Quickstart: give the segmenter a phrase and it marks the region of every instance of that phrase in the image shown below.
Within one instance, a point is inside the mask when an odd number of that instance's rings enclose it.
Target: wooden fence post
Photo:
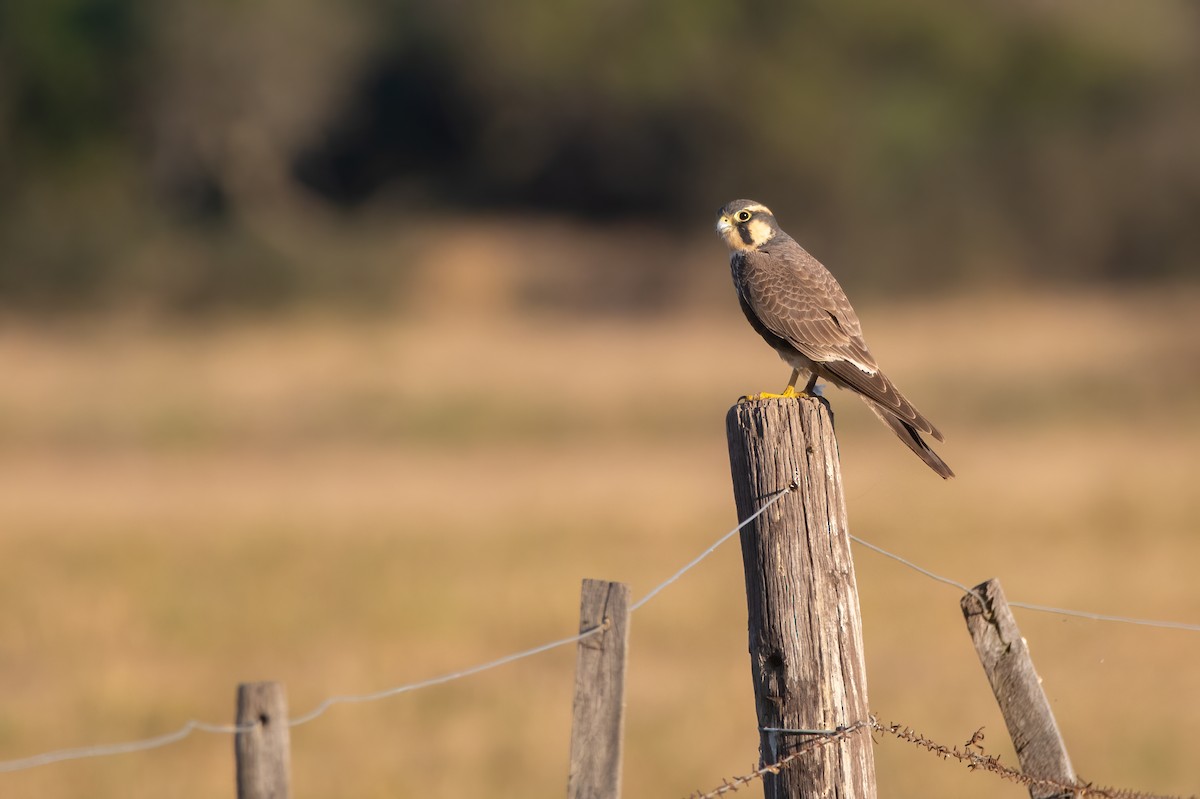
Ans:
[[[973,642],[1003,716],[1016,751],[1022,772],[1028,776],[1047,778],[1062,782],[1075,783],[1076,777],[1064,743],[1026,645],[1008,605],[999,581],[992,579],[980,584],[961,598],[960,603]],[[1046,799],[1075,794],[1050,787],[1030,786],[1031,799]]]
[[[277,682],[240,683],[237,694],[237,726],[250,728],[236,733],[235,740],[237,795],[239,799],[288,799],[290,791],[290,741],[286,695],[283,685]]]
[[[620,791],[624,705],[624,676],[627,659],[627,650],[630,589],[623,583],[584,579],[581,592],[580,633],[607,624],[607,628],[578,642],[577,661],[567,799],[618,799]]]
[[[728,412],[727,429],[735,500],[739,518],[746,519],[779,492],[794,484],[795,490],[741,530],[749,622],[749,645],[763,764],[771,765],[814,737],[810,735],[762,731],[767,729],[831,730],[862,725],[856,733],[807,752],[775,774],[763,777],[767,799],[809,797],[874,798],[876,785],[870,735],[860,612],[849,542],[836,441],[827,404],[816,398],[741,401]]]

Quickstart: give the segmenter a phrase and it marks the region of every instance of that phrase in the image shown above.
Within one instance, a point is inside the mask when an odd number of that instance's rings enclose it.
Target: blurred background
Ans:
[[[729,284],[726,249],[711,233],[715,209],[736,196],[758,199],[846,285],[883,367],[948,437],[940,451],[960,478],[941,483],[850,396],[834,391],[852,533],[969,584],[1000,576],[1011,599],[1132,616],[1200,622],[1200,494],[1200,12],[1192,2],[883,3],[543,2],[12,0],[0,6],[0,418],[0,759],[166,733],[190,718],[229,721],[238,680],[283,679],[297,715],[331,694],[366,692],[458,669],[574,632],[581,577],[626,580],[639,597],[735,524],[722,418],[739,394],[782,388],[789,371],[744,323]],[[292,732],[296,796],[559,796],[565,786],[574,654],[567,648],[454,684],[330,714]],[[633,618],[625,783],[627,796],[681,796],[747,770],[757,757],[739,553],[729,545]],[[1200,790],[1188,728],[1200,722],[1199,636],[1026,613],[1018,616],[1080,775],[1101,783],[1188,795]],[[863,550],[856,552],[873,710],[952,745],[984,725],[988,750],[1016,761],[958,611],[956,593]],[[233,796],[232,741],[199,734],[167,749],[0,775],[0,794],[38,797]],[[884,739],[876,749],[883,795],[1011,797],[1019,789]]]

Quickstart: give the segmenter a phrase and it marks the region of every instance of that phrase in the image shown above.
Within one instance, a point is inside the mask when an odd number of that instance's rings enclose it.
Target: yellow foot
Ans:
[[[782,398],[791,398],[810,397],[814,395],[800,391],[796,391],[793,386],[789,386],[781,393],[769,393],[765,392],[751,395],[746,395],[739,398],[738,402],[742,402],[769,399]]]

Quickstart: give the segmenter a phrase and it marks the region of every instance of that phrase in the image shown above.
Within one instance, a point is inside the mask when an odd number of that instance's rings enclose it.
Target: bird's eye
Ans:
[[[752,215],[749,211],[743,210],[737,214],[737,220],[741,222],[749,221]]]

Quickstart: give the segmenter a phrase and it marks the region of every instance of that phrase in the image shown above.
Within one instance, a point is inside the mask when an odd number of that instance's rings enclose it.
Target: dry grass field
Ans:
[[[298,313],[283,320],[172,325],[125,321],[0,325],[0,559],[0,759],[172,732],[190,718],[229,722],[237,681],[281,679],[297,716],[332,694],[363,693],[456,670],[574,632],[580,578],[622,579],[639,597],[735,524],[723,429],[725,411],[740,393],[781,389],[788,371],[753,334],[729,301],[656,316],[478,313],[466,321],[424,308],[394,322]],[[1200,622],[1200,292],[1186,288],[1151,292],[1000,294],[860,305],[868,336],[886,370],[948,436],[941,452],[960,478],[939,481],[853,398],[833,389],[852,533],[967,583],[1000,576],[1010,599],[1148,618]],[[568,647],[443,686],[364,705],[343,705],[291,733],[296,797],[561,797],[565,786],[574,650]],[[746,771],[757,758],[739,550],[729,544],[633,616],[624,793],[630,797],[678,797]],[[1080,775],[1104,784],[1179,794],[1200,793],[1200,634],[1017,612]],[[959,612],[957,593],[862,548],[855,550],[873,711],[952,745],[983,726],[987,749],[1015,761]],[[0,774],[5,797],[233,797],[232,740],[200,732],[165,749]],[[1022,790],[887,738],[875,747],[882,796],[1014,797]]]

